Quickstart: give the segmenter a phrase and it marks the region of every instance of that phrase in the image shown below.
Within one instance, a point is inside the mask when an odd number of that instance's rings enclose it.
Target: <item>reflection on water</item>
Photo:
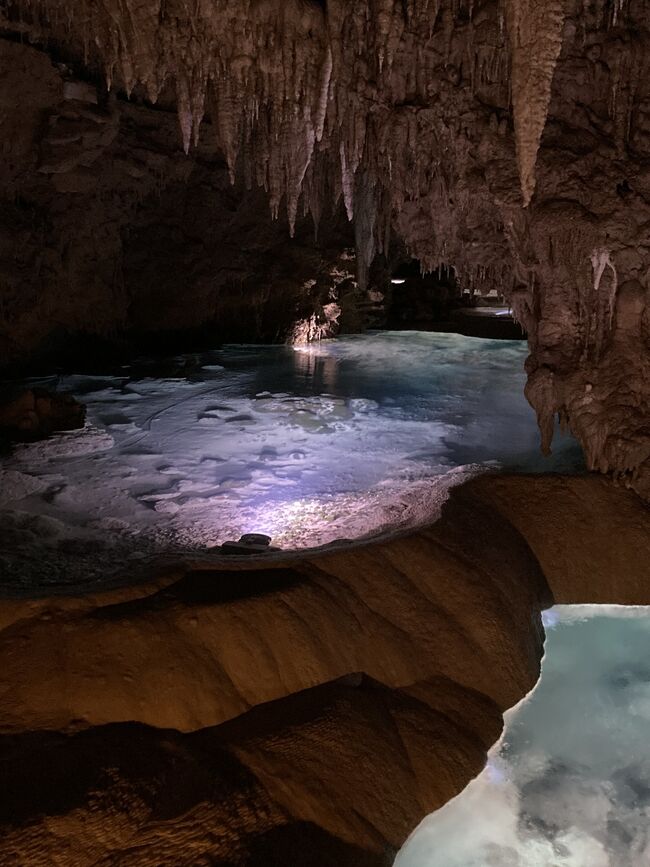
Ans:
[[[581,453],[571,438],[559,437],[552,459],[541,457],[535,418],[523,395],[525,344],[475,339],[450,334],[391,332],[342,338],[309,347],[228,346],[217,352],[171,359],[163,365],[145,359],[113,376],[67,376],[58,385],[76,394],[88,407],[88,428],[19,449],[2,463],[0,478],[3,542],[0,554],[0,590],[31,593],[34,586],[62,587],[100,584],[117,567],[129,569],[144,555],[160,552],[204,549],[248,532],[266,532],[283,548],[313,546],[434,520],[450,486],[489,466],[534,471],[570,471],[581,466]]]
[[[394,867],[641,867],[650,861],[650,609],[594,606],[571,606],[554,608],[546,615],[547,643],[541,679],[531,695],[506,715],[506,728],[501,742],[492,751],[485,771],[455,799],[421,823],[397,857]]]
[[[296,380],[302,380],[309,384],[314,394],[320,394],[337,393],[337,378],[339,366],[337,359],[333,354],[321,353],[308,347],[296,346],[291,353]]]

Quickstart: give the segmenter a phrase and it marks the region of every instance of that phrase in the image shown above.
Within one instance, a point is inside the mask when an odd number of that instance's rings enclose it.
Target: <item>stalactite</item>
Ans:
[[[359,287],[363,292],[367,287],[368,272],[374,258],[377,246],[376,235],[376,226],[378,210],[377,191],[377,184],[368,171],[364,170],[359,172],[356,183],[356,204],[355,237],[357,256],[357,274]]]
[[[426,241],[415,244],[414,253],[430,268],[454,259],[457,273],[467,286],[479,286],[489,279],[504,282],[499,269],[479,271],[480,249],[468,249],[464,238],[476,231],[465,224],[469,213],[480,211],[482,225],[496,224],[499,216],[473,201],[464,178],[472,162],[472,129],[463,129],[458,115],[448,121],[424,107],[446,96],[437,71],[452,54],[459,10],[463,9],[465,56],[453,60],[466,68],[473,92],[476,87],[504,84],[504,39],[497,22],[482,9],[450,0],[372,0],[358,4],[329,0],[326,11],[309,0],[266,0],[262,3],[234,0],[94,0],[79,10],[72,0],[31,0],[32,5],[60,18],[68,31],[79,30],[85,45],[90,33],[109,80],[129,92],[140,84],[154,101],[167,81],[175,84],[182,143],[186,151],[197,143],[205,106],[211,116],[210,130],[224,153],[232,182],[240,171],[247,187],[256,182],[267,191],[272,215],[277,216],[284,201],[291,233],[300,209],[310,212],[317,227],[324,209],[342,196],[350,220],[358,220],[357,235],[361,272],[375,251],[386,248],[393,220]],[[547,112],[554,67],[561,44],[563,16],[561,0],[503,0],[512,60],[512,89],[518,161],[525,205],[533,194],[536,155]],[[474,28],[489,26],[491,37],[478,50],[473,45]],[[503,137],[505,120],[495,118],[493,135]]]
[[[618,284],[618,275],[609,251],[601,248],[593,251],[590,258],[593,272],[593,286],[591,318],[587,341],[588,345],[592,342],[595,359],[600,357],[604,341],[612,328]],[[604,275],[608,268],[610,272],[610,281],[604,281]]]
[[[292,232],[301,199],[318,224],[325,203],[319,198],[325,191],[332,201],[341,193],[350,219],[355,219],[357,190],[368,186],[359,173],[368,172],[374,177],[374,248],[381,249],[388,241],[392,213],[401,210],[405,202],[432,197],[434,214],[444,214],[446,227],[437,232],[441,249],[449,250],[447,192],[436,173],[439,157],[428,155],[433,136],[414,110],[397,117],[390,107],[410,99],[427,100],[439,58],[429,43],[442,8],[448,30],[453,31],[455,5],[437,0],[374,0],[362,5],[330,0],[325,15],[321,7],[307,0],[271,0],[255,4],[235,0],[94,0],[80,9],[70,0],[23,0],[47,11],[51,21],[60,18],[67,36],[77,32],[103,65],[108,84],[131,93],[140,85],[153,102],[168,81],[175,86],[181,141],[186,152],[197,143],[206,106],[211,118],[211,130],[224,154],[232,182],[240,170],[248,187],[254,182],[267,189],[272,215],[277,216],[284,199]],[[363,246],[368,251],[366,232],[362,226]]]
[[[518,165],[524,207],[528,206],[536,187],[535,170],[538,152],[550,102],[552,82],[556,64],[561,50],[564,21],[564,0],[505,0],[505,14],[511,51],[511,83]]]

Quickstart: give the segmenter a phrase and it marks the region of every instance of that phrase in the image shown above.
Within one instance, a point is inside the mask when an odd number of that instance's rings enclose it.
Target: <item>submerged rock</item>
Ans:
[[[238,542],[232,541],[226,541],[218,548],[222,554],[233,555],[252,555],[265,553],[280,550],[276,547],[271,546],[271,537],[264,534],[256,533],[248,533],[241,536]]]
[[[44,389],[35,388],[26,390],[5,402],[0,402],[0,436],[17,441],[34,441],[48,437],[52,432],[73,430],[83,428],[85,423],[86,409],[72,395],[50,392]]]

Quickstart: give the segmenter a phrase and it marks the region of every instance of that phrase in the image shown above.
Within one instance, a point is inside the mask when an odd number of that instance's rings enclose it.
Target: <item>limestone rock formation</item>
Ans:
[[[518,165],[524,205],[529,205],[535,190],[535,166],[549,108],[554,72],[561,48],[564,19],[564,0],[546,0],[539,2],[528,0],[506,0],[505,12],[511,51],[511,83],[513,112]]]
[[[490,507],[456,496],[438,525],[381,545],[351,547],[307,559],[280,555],[255,568],[255,557],[223,558],[218,568],[199,567],[165,575],[155,586],[129,587],[106,596],[5,604],[5,625],[0,637],[0,689],[13,697],[0,707],[0,732],[18,728],[53,729],[136,720],[150,725],[187,731],[218,725],[255,706],[360,671],[389,687],[407,687],[434,676],[448,678],[471,690],[483,692],[504,711],[536,679],[541,642],[540,616],[531,630],[531,613],[549,599],[544,579],[523,538]],[[491,544],[495,535],[511,548],[508,562]],[[473,525],[475,552],[469,562],[465,526]],[[487,686],[483,674],[498,664],[502,674]],[[473,651],[471,664],[466,657],[468,641]]]
[[[218,321],[240,273],[243,304],[256,311],[266,307],[257,294],[305,302],[293,320],[251,330],[258,335],[289,336],[318,337],[338,300],[333,273],[340,265],[333,247],[296,255],[288,235],[305,238],[301,216],[311,214],[316,225],[341,202],[353,223],[361,291],[371,262],[396,236],[425,269],[453,268],[461,287],[475,291],[496,287],[505,293],[530,337],[529,393],[547,446],[558,416],[584,444],[590,468],[616,473],[643,493],[648,491],[648,351],[650,347],[646,245],[650,86],[647,71],[650,16],[643,0],[584,3],[580,0],[367,0],[357,3],[294,0],[190,2],[186,0],[93,0],[80,7],[76,0],[4,0],[0,4],[7,87],[0,101],[9,138],[2,185],[12,215],[1,237],[20,253],[4,267],[2,303],[14,354],[44,338],[35,318],[13,312],[25,286],[41,308],[72,272],[75,292],[57,290],[53,304],[81,311],[89,297],[98,330],[110,328],[116,307],[140,323],[157,316],[188,273],[194,303],[175,307],[182,326]],[[287,280],[276,273],[258,289],[252,271],[263,272],[269,250],[292,262]],[[243,200],[251,242],[236,219],[223,237],[223,208]],[[168,280],[152,280],[152,261],[175,249]],[[27,77],[24,119],[6,110]],[[158,129],[170,109],[178,115],[178,129],[165,128],[163,146]],[[243,240],[247,262],[233,269],[228,261]],[[96,217],[80,221],[75,202],[86,211],[90,195]],[[68,71],[62,76],[47,54],[65,58]],[[323,278],[321,293],[311,290],[314,267]],[[53,229],[63,240],[53,247],[43,241]],[[287,220],[274,229],[262,211]],[[142,254],[158,232],[156,256]],[[228,177],[242,185],[241,194],[227,191]]]
[[[437,525],[389,540],[302,557],[230,560],[165,571],[149,584],[90,597],[4,602],[0,610],[0,862],[19,865],[209,865],[386,865],[420,819],[459,791],[480,768],[501,727],[501,713],[528,692],[538,676],[543,638],[539,611],[553,602],[650,603],[648,509],[637,496],[596,477],[484,476],[454,490]]]
[[[53,863],[86,867],[97,864],[144,865],[214,864],[277,865],[386,865],[412,828],[414,816],[427,814],[457,793],[458,781],[479,771],[485,750],[501,729],[498,709],[482,697],[438,680],[420,686],[417,697],[358,678],[352,683],[328,684],[255,709],[229,724],[186,735],[131,723],[103,726],[71,734],[35,733],[0,737],[0,764],[3,769],[3,791],[0,797],[1,854],[3,863],[29,863],[30,867],[44,867]],[[471,725],[462,717],[471,710]]]
[[[283,341],[310,320],[331,324],[329,336],[339,328],[333,306],[352,314],[357,300],[354,279],[353,237],[345,219],[325,214],[315,243],[311,220],[300,219],[292,241],[285,226],[271,220],[265,195],[259,190],[247,191],[242,182],[231,188],[227,168],[214,143],[207,143],[186,157],[179,145],[175,111],[156,110],[107,95],[100,86],[75,78],[70,68],[31,47],[0,39],[0,126],[5,154],[0,169],[0,365],[53,353],[60,364],[81,335],[80,351],[92,361],[102,346],[122,337],[140,352],[146,335],[159,335],[159,347],[169,332],[194,332],[195,339],[212,345],[221,340]]]
[[[55,393],[40,388],[26,390],[6,400],[0,400],[0,438],[15,440],[35,440],[44,438],[56,431],[72,430],[82,428],[85,421],[85,409],[71,394]]]

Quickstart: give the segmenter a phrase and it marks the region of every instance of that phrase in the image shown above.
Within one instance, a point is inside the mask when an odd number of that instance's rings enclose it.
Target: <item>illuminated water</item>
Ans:
[[[558,607],[546,613],[547,643],[541,679],[533,693],[507,715],[503,741],[494,748],[485,771],[455,799],[421,823],[397,857],[394,867],[645,867],[650,861],[650,608]]]
[[[538,471],[569,471],[582,463],[574,441],[561,438],[551,459],[542,458],[534,415],[523,396],[526,343],[468,338],[450,334],[396,332],[347,337],[309,348],[233,346],[206,355],[178,357],[164,367],[143,361],[110,377],[69,376],[45,383],[73,392],[88,406],[87,429],[17,449],[14,455],[3,460],[0,475],[0,591],[13,593],[102,583],[119,568],[130,572],[142,557],[162,551],[203,550],[246,532],[267,532],[284,548],[318,545],[434,520],[450,486],[487,466]]]

